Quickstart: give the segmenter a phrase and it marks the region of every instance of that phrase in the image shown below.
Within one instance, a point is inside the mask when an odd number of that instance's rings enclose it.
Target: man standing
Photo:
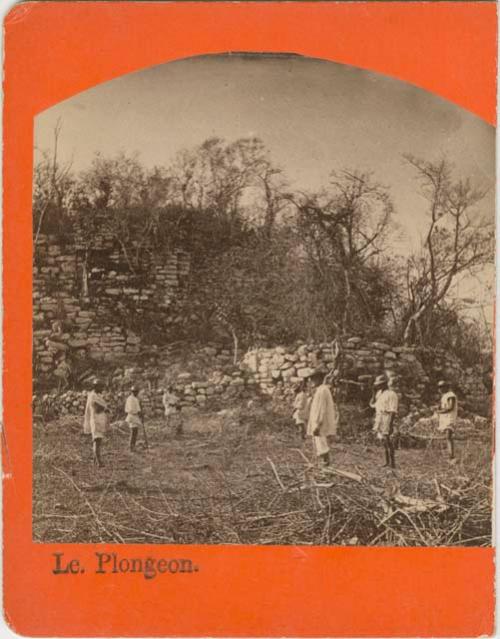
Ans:
[[[84,418],[84,433],[92,435],[93,453],[93,463],[99,467],[103,467],[101,456],[101,450],[102,442],[107,426],[107,414],[109,411],[107,404],[101,394],[103,390],[103,386],[101,382],[97,380],[93,382],[93,388],[88,394]]]
[[[293,405],[293,419],[299,430],[302,439],[304,440],[306,435],[306,426],[309,404],[309,399],[306,392],[305,383],[303,379],[296,387],[295,390],[296,394]]]
[[[455,457],[454,452],[454,430],[458,414],[458,404],[456,395],[452,390],[450,383],[443,380],[438,382],[438,388],[442,395],[440,401],[440,406],[437,412],[439,420],[438,426],[438,430],[446,435],[447,441],[447,447],[450,461],[454,461]]]
[[[339,418],[337,409],[329,386],[325,383],[325,379],[327,372],[320,369],[316,369],[311,376],[311,380],[314,389],[314,393],[310,408],[307,430],[307,434],[313,437],[313,445],[314,451],[318,459],[326,465],[330,464],[329,455],[330,448],[328,442],[328,437],[337,434]]]
[[[372,396],[370,400],[369,405],[372,409],[376,410],[376,403],[378,398],[381,394],[387,387],[387,378],[383,375],[378,375],[373,384]],[[373,430],[376,434],[378,431],[378,427],[377,414],[375,414],[375,420]]]
[[[127,398],[125,406],[126,421],[129,425],[130,431],[129,447],[131,452],[134,452],[139,428],[142,424],[142,410],[137,395],[137,389],[134,385],[131,389],[130,395]]]
[[[183,426],[181,413],[181,409],[179,397],[175,394],[173,385],[169,384],[161,399],[164,407],[166,424],[169,427],[175,428],[176,432],[176,435],[181,435],[183,430]]]
[[[69,385],[69,381],[71,373],[71,368],[68,362],[67,362],[65,354],[63,353],[60,358],[59,362],[55,370],[54,369],[54,374],[58,381],[58,391],[61,392],[67,389]]]
[[[385,458],[384,467],[388,467],[395,468],[394,436],[396,432],[395,427],[395,421],[398,411],[398,397],[394,389],[396,382],[396,378],[391,378],[388,382],[384,376],[378,376],[375,383],[377,391],[374,406],[376,413],[374,430],[377,434],[377,437],[382,440],[384,446]]]

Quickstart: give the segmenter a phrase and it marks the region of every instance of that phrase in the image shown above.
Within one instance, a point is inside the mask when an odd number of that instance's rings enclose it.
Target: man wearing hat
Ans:
[[[84,419],[84,433],[92,435],[94,464],[102,468],[101,450],[102,442],[107,426],[107,414],[109,411],[107,404],[102,396],[103,384],[98,380],[94,380],[92,390],[88,393]]]
[[[337,435],[339,418],[338,414],[338,410],[329,387],[324,381],[329,372],[318,367],[312,374],[310,378],[314,388],[314,393],[310,408],[307,429],[307,434],[313,437],[313,443],[314,451],[319,460],[322,460],[325,465],[329,464],[329,456],[330,448],[328,442],[328,436]]]
[[[443,380],[438,382],[438,388],[442,395],[440,401],[440,405],[437,411],[439,420],[438,425],[438,430],[446,435],[448,452],[450,460],[455,460],[454,449],[454,430],[458,414],[458,407],[457,396],[453,391],[450,383]]]
[[[379,439],[381,439],[384,446],[385,458],[384,466],[387,467],[395,468],[395,459],[394,442],[395,426],[394,422],[398,412],[398,405],[399,401],[396,393],[393,389],[395,382],[395,377],[388,382],[385,375],[379,375],[374,382],[374,397],[370,404],[375,410],[375,421],[373,429]]]
[[[134,452],[139,428],[142,424],[142,410],[137,395],[138,390],[137,387],[133,386],[130,391],[130,395],[127,397],[125,405],[126,421],[128,423],[130,430],[130,434],[129,447],[131,452]]]

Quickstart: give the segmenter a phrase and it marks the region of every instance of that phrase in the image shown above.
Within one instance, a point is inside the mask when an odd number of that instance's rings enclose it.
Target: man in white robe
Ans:
[[[134,452],[139,428],[142,424],[142,412],[140,403],[137,394],[138,391],[136,387],[132,387],[130,394],[127,398],[125,406],[126,420],[130,429],[130,434],[129,447],[131,452]]]
[[[309,398],[306,392],[305,383],[301,382],[296,389],[296,394],[293,405],[293,419],[298,428],[298,429],[303,440],[305,439],[306,433],[306,424],[308,419],[308,415],[310,402]]]
[[[454,431],[458,415],[458,403],[456,394],[453,391],[450,383],[443,380],[438,382],[438,389],[442,394],[439,408],[437,412],[439,421],[438,426],[438,430],[446,435],[448,452],[450,462],[454,462],[455,458],[454,443]]]
[[[375,380],[373,386],[372,396],[369,403],[370,407],[375,410],[375,414],[374,423],[372,431],[377,437],[378,439],[382,440],[382,435],[379,430],[379,425],[381,420],[380,403],[377,405],[377,401],[381,395],[387,388],[387,378],[384,373],[384,375],[379,375]]]
[[[99,381],[94,381],[93,388],[89,393],[87,399],[84,417],[84,434],[92,434],[93,456],[94,464],[100,467],[103,466],[101,454],[102,441],[106,432],[108,419],[107,414],[109,410],[106,402],[102,396],[103,386]]]
[[[166,426],[168,427],[175,428],[176,435],[181,435],[183,430],[183,422],[181,413],[181,409],[179,397],[175,394],[173,385],[169,385],[163,394],[162,401],[164,407]]]
[[[315,390],[310,407],[307,429],[307,434],[313,437],[313,447],[316,455],[325,465],[329,465],[329,457],[330,447],[328,441],[328,437],[337,434],[339,418],[338,410],[333,398],[330,388],[325,382],[326,372],[318,370],[311,375],[311,381]]]

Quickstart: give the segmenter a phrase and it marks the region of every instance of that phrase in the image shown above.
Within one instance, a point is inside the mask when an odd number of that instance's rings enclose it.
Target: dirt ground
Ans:
[[[400,448],[396,454],[397,470],[383,469],[383,451],[365,430],[352,424],[361,419],[354,408],[346,411],[350,425],[332,446],[332,470],[323,470],[313,463],[310,439],[302,440],[289,418],[272,411],[230,411],[197,413],[185,419],[183,436],[177,437],[160,419],[146,421],[149,448],[144,447],[142,433],[135,454],[128,451],[128,429],[125,423],[112,424],[103,445],[104,469],[94,468],[90,439],[82,433],[81,419],[69,416],[42,426],[34,425],[33,450],[33,539],[38,542],[81,543],[165,543],[345,545],[491,545],[491,449],[488,434],[475,439],[461,439],[458,433],[456,464],[449,464],[442,440],[419,448]]]

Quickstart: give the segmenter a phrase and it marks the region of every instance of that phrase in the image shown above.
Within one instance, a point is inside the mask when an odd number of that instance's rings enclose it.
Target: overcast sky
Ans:
[[[197,145],[212,135],[229,139],[256,135],[265,142],[275,162],[284,169],[294,188],[315,189],[326,183],[331,169],[352,168],[372,170],[378,180],[390,187],[395,204],[396,217],[407,233],[403,243],[415,241],[424,222],[425,202],[418,194],[413,171],[402,160],[402,154],[409,153],[428,159],[438,159],[445,154],[456,166],[458,176],[469,176],[492,189],[482,208],[494,216],[495,132],[493,127],[455,105],[418,88],[388,77],[344,65],[294,56],[234,55],[206,56],[169,63],[127,75],[77,95],[40,114],[35,120],[35,147],[51,148],[52,131],[57,119],[61,117],[60,159],[72,158],[75,171],[88,166],[96,150],[106,155],[121,151],[138,151],[142,162],[148,166],[168,164],[179,149]]]

